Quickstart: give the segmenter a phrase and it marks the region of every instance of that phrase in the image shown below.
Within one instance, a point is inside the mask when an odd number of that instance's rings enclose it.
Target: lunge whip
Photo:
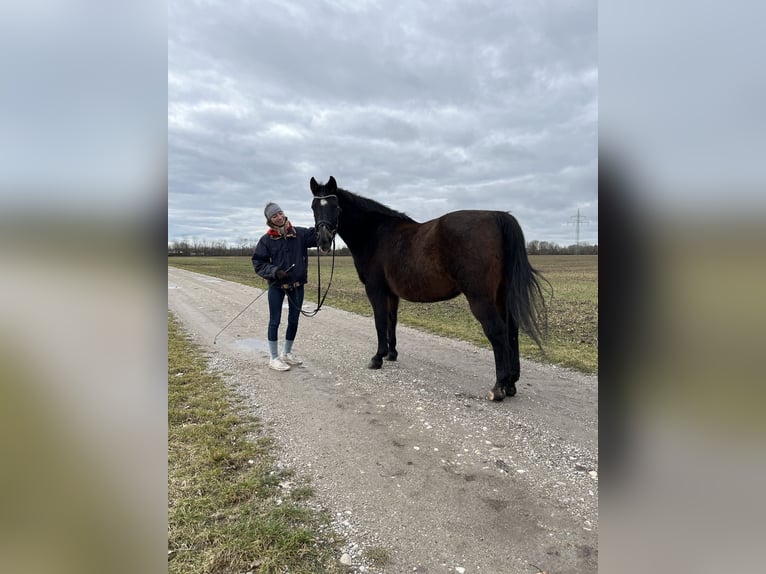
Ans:
[[[216,344],[216,340],[219,335],[227,328],[256,301],[265,293],[268,291],[268,287],[258,295],[243,309],[223,328],[218,332],[214,338],[214,344]],[[292,264],[285,272],[289,272],[296,264]]]

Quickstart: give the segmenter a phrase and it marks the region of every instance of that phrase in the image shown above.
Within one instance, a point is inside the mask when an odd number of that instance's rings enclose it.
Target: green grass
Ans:
[[[182,574],[202,573],[217,574],[254,571],[260,574],[283,572],[310,574],[318,572],[337,573],[349,571],[338,562],[342,540],[334,538],[328,527],[328,517],[306,507],[303,503],[313,492],[309,485],[299,484],[288,493],[279,484],[289,479],[296,482],[290,471],[275,471],[274,444],[257,419],[236,414],[235,399],[220,379],[207,371],[206,360],[181,331],[173,316],[168,317],[168,572]]]
[[[390,561],[390,552],[384,547],[375,546],[367,549],[363,553],[366,560],[374,567],[383,567]]]
[[[545,356],[541,353],[532,340],[524,335],[520,336],[520,349],[522,356],[571,368],[587,373],[596,373],[598,369],[598,256],[530,256],[533,266],[540,270],[553,287],[554,298],[546,300],[548,307],[548,335],[544,343]],[[462,295],[452,300],[435,303],[412,303],[402,300],[398,317],[401,323],[443,336],[465,340],[486,348],[490,347],[479,324],[470,312],[466,299]],[[169,257],[168,264],[174,266],[262,288],[267,287],[266,282],[254,274],[249,257]],[[336,257],[332,285],[325,301],[327,305],[366,316],[372,316],[371,307],[354,268],[351,257]],[[306,302],[316,304],[316,257],[311,257],[309,267],[309,283],[306,287]],[[322,260],[322,272],[323,293],[330,275],[330,258],[325,256]],[[374,333],[370,332],[370,339],[374,342]]]

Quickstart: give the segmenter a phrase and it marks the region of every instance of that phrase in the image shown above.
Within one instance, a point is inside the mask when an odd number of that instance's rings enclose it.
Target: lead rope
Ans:
[[[331,276],[326,290],[323,296],[321,294],[321,267],[319,249],[317,246],[317,270],[318,274],[317,285],[317,298],[318,304],[315,310],[309,312],[299,309],[302,315],[309,317],[314,317],[321,309],[324,303],[326,297],[329,291],[334,273],[335,251],[335,238],[333,238],[332,253]],[[289,290],[287,293],[288,302],[295,307],[298,307],[297,303],[291,299]]]

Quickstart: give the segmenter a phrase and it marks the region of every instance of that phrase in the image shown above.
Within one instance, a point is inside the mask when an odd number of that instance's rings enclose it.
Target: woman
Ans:
[[[294,227],[288,220],[281,208],[276,203],[270,202],[265,206],[264,213],[269,228],[259,241],[252,256],[252,261],[255,272],[269,282],[268,296],[270,316],[267,335],[270,355],[269,368],[279,371],[288,371],[291,365],[298,365],[303,362],[292,353],[304,296],[304,286],[307,281],[308,261],[308,248],[317,246],[317,237],[315,228]],[[283,350],[281,356],[278,351],[278,329],[280,324],[282,307],[286,295],[289,303],[288,320]]]

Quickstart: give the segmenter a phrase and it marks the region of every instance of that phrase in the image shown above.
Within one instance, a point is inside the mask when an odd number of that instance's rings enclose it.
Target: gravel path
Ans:
[[[284,455],[280,463],[309,478],[317,493],[315,504],[335,515],[335,528],[348,538],[346,552],[355,572],[532,574],[533,564],[553,574],[581,574],[598,571],[597,378],[523,360],[517,396],[495,404],[484,398],[493,384],[494,368],[491,350],[398,326],[399,360],[376,371],[365,368],[376,347],[373,320],[325,306],[315,318],[302,317],[294,352],[305,360],[304,365],[283,373],[268,370],[265,334],[268,317],[266,295],[257,301],[213,342],[215,335],[261,291],[251,287],[168,267],[168,306],[197,343],[210,353],[211,367],[221,372],[242,399],[242,407],[270,425]],[[372,569],[363,552],[380,547],[387,549],[391,557],[384,569]],[[315,303],[308,292],[305,309],[314,309]]]

